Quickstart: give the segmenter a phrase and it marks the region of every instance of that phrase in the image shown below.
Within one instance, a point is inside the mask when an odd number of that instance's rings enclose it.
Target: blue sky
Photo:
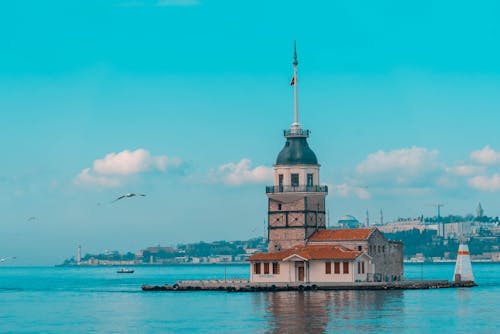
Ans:
[[[499,141],[500,79],[500,5],[495,1],[466,2],[454,1],[287,1],[143,0],[89,0],[77,2],[59,1],[1,2],[0,9],[0,108],[0,227],[0,256],[17,256],[16,264],[55,264],[72,255],[80,243],[84,253],[111,249],[136,251],[150,245],[171,245],[202,240],[243,239],[263,234],[267,208],[264,187],[269,182],[270,169],[285,140],[280,134],[293,121],[293,91],[290,85],[293,40],[297,40],[299,63],[299,108],[301,124],[312,131],[309,142],[322,164],[322,182],[331,186],[327,201],[332,223],[345,213],[363,219],[367,209],[375,222],[382,207],[386,219],[434,214],[433,203],[444,203],[443,214],[472,212],[480,200],[488,215],[500,215],[496,205],[500,189],[500,145]],[[107,204],[116,196],[129,192],[147,193],[147,197]]]

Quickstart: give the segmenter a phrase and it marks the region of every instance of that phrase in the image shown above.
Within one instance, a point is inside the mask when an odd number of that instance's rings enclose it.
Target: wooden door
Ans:
[[[302,266],[297,268],[298,270],[298,281],[299,281],[303,282],[304,280],[304,266],[303,268]]]

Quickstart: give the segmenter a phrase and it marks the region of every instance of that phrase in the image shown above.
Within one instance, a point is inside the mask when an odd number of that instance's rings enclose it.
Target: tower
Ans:
[[[81,245],[78,245],[77,254],[77,265],[80,265],[81,263]]]
[[[476,210],[476,217],[479,218],[483,217],[484,215],[484,211],[482,207],[480,201]]]
[[[328,192],[327,186],[320,186],[320,165],[315,154],[308,145],[309,130],[303,130],[298,119],[298,83],[297,70],[298,62],[295,44],[293,63],[294,73],[291,84],[294,88],[294,120],[289,130],[284,130],[285,145],[279,154],[273,167],[274,171],[274,185],[266,187],[266,193],[268,197],[268,251],[271,252],[291,248],[297,245],[304,245],[307,239],[317,230],[326,228],[325,209],[325,198]]]

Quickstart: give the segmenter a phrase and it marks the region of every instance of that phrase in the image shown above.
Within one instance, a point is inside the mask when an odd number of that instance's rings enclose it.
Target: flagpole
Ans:
[[[292,129],[294,130],[298,130],[299,128],[298,115],[298,88],[297,67],[298,63],[297,56],[296,47],[296,43],[294,40],[294,58],[293,62],[294,72],[294,122],[292,125]]]

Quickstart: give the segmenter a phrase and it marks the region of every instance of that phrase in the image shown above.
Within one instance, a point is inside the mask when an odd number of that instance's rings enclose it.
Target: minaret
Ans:
[[[78,245],[77,254],[77,265],[80,265],[81,263],[81,245]]]
[[[316,156],[309,146],[307,140],[310,131],[301,129],[298,116],[298,83],[297,68],[298,64],[296,48],[294,44],[293,68],[295,72],[291,83],[294,87],[294,120],[289,130],[284,130],[284,135],[286,142],[284,147],[279,154],[274,165],[274,185],[266,187],[266,193],[269,199],[268,204],[268,252],[291,248],[297,245],[304,245],[306,241],[315,231],[326,228],[325,205],[325,198],[328,192],[327,186],[320,186],[320,167]]]

